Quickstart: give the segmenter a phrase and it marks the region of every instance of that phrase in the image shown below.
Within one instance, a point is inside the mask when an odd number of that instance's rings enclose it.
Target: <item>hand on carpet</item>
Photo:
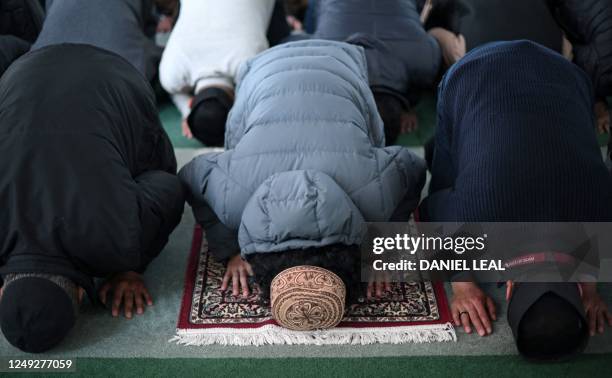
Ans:
[[[612,314],[608,311],[606,303],[601,298],[597,292],[596,285],[595,283],[580,283],[583,304],[589,327],[589,332],[591,336],[595,335],[596,331],[601,334],[604,332],[606,323],[612,327]]]
[[[234,296],[238,296],[240,292],[240,288],[242,288],[242,296],[247,297],[250,293],[248,284],[249,278],[247,277],[255,275],[254,274],[249,263],[242,259],[239,254],[229,260],[220,290],[224,291],[228,289],[231,280],[232,288],[232,293]]]
[[[126,272],[113,275],[109,278],[99,290],[99,299],[106,306],[109,291],[112,291],[112,309],[111,307],[112,316],[116,317],[120,315],[122,303],[124,312],[126,318],[131,319],[133,314],[134,306],[137,314],[143,314],[145,309],[145,302],[148,307],[153,305],[152,297],[145,286],[143,278],[141,274],[134,272]]]
[[[492,320],[496,320],[496,309],[493,300],[489,297],[480,289],[476,283],[470,282],[452,282],[453,296],[451,300],[451,311],[455,325],[458,327],[463,326],[466,333],[472,333],[472,324],[479,335],[484,336],[492,333]]]
[[[391,285],[389,276],[387,272],[374,272],[374,276],[370,279],[367,287],[366,296],[369,301],[374,295],[376,299],[382,298],[385,293],[391,290]]]
[[[193,139],[193,135],[188,124],[186,119],[184,119],[181,124],[182,131],[182,135],[188,139]]]
[[[401,117],[401,131],[399,131],[403,134],[410,133],[414,131],[418,128],[418,118],[416,113],[413,109],[411,111],[403,113]]]

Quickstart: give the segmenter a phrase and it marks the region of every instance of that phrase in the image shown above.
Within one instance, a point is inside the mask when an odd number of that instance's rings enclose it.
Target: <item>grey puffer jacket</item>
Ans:
[[[243,254],[298,249],[337,243],[358,244],[361,236],[363,221],[384,221],[405,219],[418,203],[425,178],[425,162],[402,146],[385,147],[383,127],[367,82],[366,60],[362,48],[340,42],[309,40],[277,46],[259,55],[243,66],[238,77],[237,96],[226,127],[226,152],[200,155],[182,169],[179,176],[188,188],[188,196],[198,222],[205,227],[211,252],[218,259],[225,259],[242,250]],[[240,247],[234,242],[241,227]]]

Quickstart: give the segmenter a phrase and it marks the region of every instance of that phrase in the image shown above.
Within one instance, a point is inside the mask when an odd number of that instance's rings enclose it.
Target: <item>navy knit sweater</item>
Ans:
[[[593,95],[589,78],[577,67],[558,54],[536,43],[525,41],[514,41],[489,44],[474,50],[449,70],[439,88],[438,118],[430,195],[424,205],[428,220],[441,221],[609,221],[612,216],[612,183],[602,159],[596,138],[593,115]]]

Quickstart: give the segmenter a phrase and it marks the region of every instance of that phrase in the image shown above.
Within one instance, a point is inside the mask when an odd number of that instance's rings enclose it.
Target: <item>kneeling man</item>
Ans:
[[[100,293],[101,301],[106,303],[106,294],[111,291],[113,315],[117,316],[122,302],[127,317],[144,312],[144,303],[152,304],[141,274],[167,243],[168,237],[180,220],[184,204],[182,188],[176,174],[176,161],[171,144],[158,119],[153,92],[146,80],[130,63],[111,52],[87,45],[64,44],[46,47],[26,54],[7,71],[0,84],[0,154],[4,157],[0,163],[0,273],[3,283],[0,304],[0,325],[4,335],[11,344],[27,352],[43,352],[61,342],[73,325],[84,291],[92,299],[96,298],[92,277],[108,278]]]
[[[273,315],[286,328],[301,330],[332,327],[342,319],[345,299],[354,295],[353,287],[360,282],[359,249],[366,221],[406,220],[418,203],[425,178],[425,163],[404,147],[385,147],[384,127],[368,84],[366,60],[363,48],[340,42],[313,40],[285,44],[266,51],[248,62],[238,79],[236,103],[230,115],[225,136],[226,152],[201,155],[181,170],[180,176],[189,190],[188,197],[197,220],[205,228],[211,252],[217,259],[228,261],[223,290],[232,282],[234,295],[249,293],[248,276],[252,272],[265,293],[270,292]],[[303,315],[305,307],[321,309],[315,320]]]
[[[609,222],[612,218],[612,183],[603,161],[594,129],[592,86],[587,75],[561,55],[534,42],[523,40],[488,44],[473,50],[448,71],[439,88],[438,117],[429,197],[420,205],[420,214],[425,221],[440,222],[513,222],[520,226],[526,222]],[[541,248],[550,238],[540,232],[532,239],[519,238],[513,243],[521,246],[521,255],[512,256],[527,262],[529,272],[519,277],[522,282],[508,282],[508,318],[520,352],[530,359],[553,360],[569,357],[583,350],[589,335],[604,331],[605,323],[612,323],[605,304],[598,295],[594,283],[559,282],[550,283],[542,277],[550,255],[564,254],[566,260],[572,257],[566,250],[568,243],[557,243],[553,249]],[[492,332],[492,322],[496,317],[494,304],[474,282],[454,282],[451,309],[457,326],[462,325],[469,334],[473,326],[482,337]],[[554,232],[555,240],[561,240],[559,233]],[[512,266],[512,258],[505,261]]]

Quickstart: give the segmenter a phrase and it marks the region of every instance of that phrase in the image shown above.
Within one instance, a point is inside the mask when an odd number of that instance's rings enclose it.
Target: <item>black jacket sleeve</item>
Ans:
[[[608,0],[548,0],[547,3],[557,22],[563,30],[567,39],[573,44],[574,62],[580,67],[591,77],[597,96],[603,97],[612,95],[612,3]]]
[[[22,55],[29,51],[30,47],[29,43],[19,38],[9,35],[0,35],[0,78],[11,64],[16,60]]]
[[[149,171],[135,178],[139,189],[138,197],[140,213],[139,215],[141,224],[140,245],[141,265],[138,271],[143,272],[148,264],[160,253],[167,243],[171,233],[180,222],[183,212],[185,199],[181,184],[177,176],[163,171]]]

